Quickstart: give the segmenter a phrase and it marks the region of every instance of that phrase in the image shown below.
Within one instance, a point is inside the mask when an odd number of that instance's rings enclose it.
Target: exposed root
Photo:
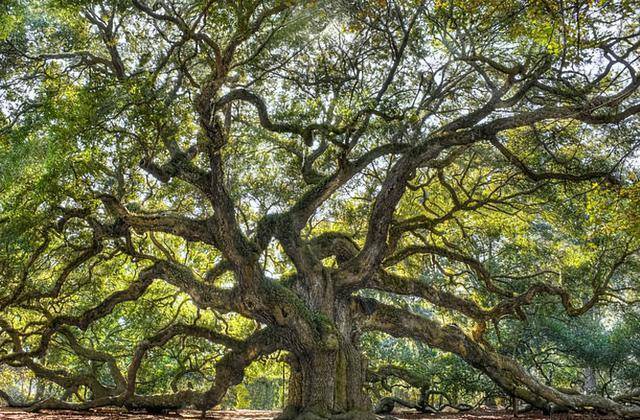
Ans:
[[[408,408],[414,409],[419,412],[423,413],[436,414],[447,408],[451,408],[459,412],[468,411],[474,408],[470,405],[466,404],[452,404],[448,403],[437,406],[433,406],[421,400],[420,402],[414,403],[395,397],[386,397],[381,399],[375,410],[375,414],[390,414],[394,409],[396,404],[398,404]]]

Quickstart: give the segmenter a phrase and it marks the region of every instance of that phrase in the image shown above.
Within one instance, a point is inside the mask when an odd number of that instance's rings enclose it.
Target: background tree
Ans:
[[[504,341],[527,333],[531,321],[554,315],[567,322],[597,309],[603,318],[624,309],[632,321],[637,315],[637,222],[624,208],[634,208],[634,158],[637,147],[639,14],[636,2],[404,1],[309,2],[269,1],[100,1],[5,1],[1,37],[2,129],[1,191],[2,273],[0,362],[9,369],[24,369],[56,386],[32,407],[86,408],[107,405],[161,409],[189,404],[204,409],[215,407],[253,361],[283,350],[290,370],[285,418],[370,418],[372,407],[364,386],[371,377],[362,346],[363,334],[406,338],[458,356],[508,393],[541,409],[593,409],[637,417],[633,390],[622,396],[562,392],[544,365],[538,373],[522,366],[538,357]],[[584,348],[581,367],[604,368]],[[545,343],[565,340],[557,323]]]

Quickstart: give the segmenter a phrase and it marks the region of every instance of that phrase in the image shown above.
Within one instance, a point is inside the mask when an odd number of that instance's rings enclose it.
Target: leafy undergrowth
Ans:
[[[168,419],[200,419],[200,412],[188,410],[181,410],[180,412],[161,415],[148,414],[143,412],[128,412],[116,409],[103,409],[86,412],[60,411],[45,411],[38,413],[29,413],[21,410],[5,408],[0,408],[0,420],[21,420],[25,419],[44,420],[114,420],[137,419],[155,420]],[[407,412],[395,413],[394,416],[400,420],[418,419],[479,420],[490,420],[513,419],[512,413],[504,411],[483,410],[464,413],[445,413],[437,415],[429,415]],[[238,410],[232,411],[211,411],[207,413],[206,419],[225,420],[263,420],[272,419],[279,413],[275,411]],[[551,418],[558,420],[614,419],[617,417],[607,416],[600,416],[589,414],[555,414]],[[520,420],[546,419],[551,417],[538,413],[528,413],[517,416]]]

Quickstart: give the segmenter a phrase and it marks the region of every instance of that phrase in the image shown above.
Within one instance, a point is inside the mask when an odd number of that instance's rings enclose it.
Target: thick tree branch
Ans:
[[[627,418],[634,418],[640,415],[639,409],[626,406],[604,397],[587,395],[569,395],[541,383],[513,360],[494,351],[476,342],[455,325],[442,326],[437,322],[411,313],[407,311],[377,302],[370,299],[354,299],[353,304],[358,308],[362,315],[359,321],[364,329],[382,331],[396,337],[405,337],[417,340],[439,349],[456,354],[471,365],[485,373],[507,392],[532,404],[537,407],[548,409],[549,403],[575,410],[590,408],[599,408]]]

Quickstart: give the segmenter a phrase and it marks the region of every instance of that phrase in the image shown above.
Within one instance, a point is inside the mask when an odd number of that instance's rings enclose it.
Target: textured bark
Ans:
[[[329,417],[342,413],[371,412],[371,404],[364,392],[364,384],[366,372],[366,363],[358,346],[358,338],[348,305],[336,304],[329,317],[324,313],[318,315],[319,335],[316,339],[310,337],[300,340],[294,338],[294,342],[309,342],[313,345],[299,347],[295,345],[290,348],[292,355],[288,405],[284,417],[293,417],[310,413],[323,417]]]

